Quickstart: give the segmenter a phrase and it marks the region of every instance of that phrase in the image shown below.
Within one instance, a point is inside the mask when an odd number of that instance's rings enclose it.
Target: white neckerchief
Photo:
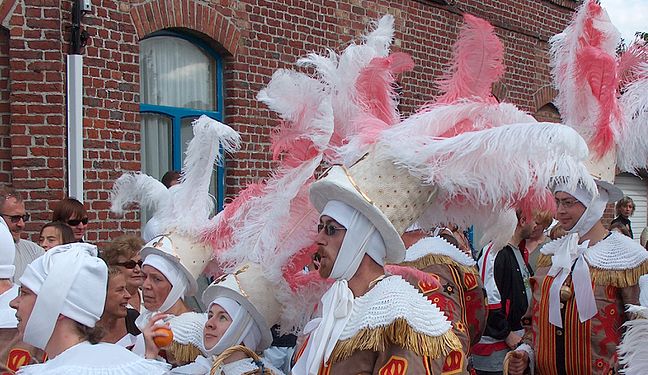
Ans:
[[[564,241],[564,245],[560,247],[552,257],[552,265],[547,275],[554,277],[549,293],[549,319],[550,323],[562,329],[563,324],[560,312],[560,289],[571,272],[579,319],[583,323],[596,315],[597,309],[588,266],[583,255],[589,244],[589,240],[579,244],[580,237],[587,233],[598,223],[604,212],[608,198],[607,191],[599,188],[598,196],[593,197],[585,192],[580,186],[573,192],[558,189],[554,191],[563,191],[573,196],[586,206],[585,211],[574,226],[568,231],[569,237]],[[586,200],[591,197],[590,201]]]
[[[154,254],[150,254],[145,258],[143,265],[148,265],[156,269],[164,275],[172,286],[172,288],[162,305],[155,311],[151,311],[142,305],[142,310],[135,322],[136,326],[142,331],[144,327],[153,315],[157,312],[166,312],[179,300],[183,297],[187,289],[189,282],[182,272],[178,268],[175,264],[160,255]]]
[[[321,299],[322,318],[313,322],[311,326],[317,324],[308,341],[303,354],[295,365],[293,372],[299,374],[316,375],[322,363],[326,364],[349,319],[353,306],[354,296],[348,285],[348,280],[354,276],[365,254],[367,254],[379,264],[383,265],[386,252],[383,240],[372,223],[358,211],[342,202],[336,201],[330,201],[322,211],[321,216],[325,215],[331,217],[346,228],[345,236],[335,261],[330,277],[336,280]]]

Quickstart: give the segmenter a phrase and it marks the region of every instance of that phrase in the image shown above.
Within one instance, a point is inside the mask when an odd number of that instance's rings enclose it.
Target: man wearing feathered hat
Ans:
[[[629,138],[639,138],[646,132],[645,107],[637,106],[637,100],[627,100],[641,92],[645,101],[647,81],[644,67],[631,73],[616,69],[627,65],[616,61],[615,51],[620,35],[600,5],[595,0],[588,0],[579,8],[567,29],[552,38],[552,61],[555,84],[560,90],[556,101],[564,121],[575,128],[589,144],[591,157],[587,167],[596,185],[586,178],[577,179],[558,168],[553,189],[557,210],[556,217],[569,234],[545,245],[541,250],[536,274],[531,280],[533,294],[530,326],[520,347],[510,355],[509,373],[522,374],[527,367],[543,374],[615,374],[621,369],[617,349],[621,339],[622,326],[630,317],[625,313],[626,305],[639,303],[642,275],[648,273],[648,253],[637,243],[617,232],[609,232],[600,221],[606,205],[621,198],[623,193],[612,184],[617,164],[621,170],[631,172],[646,167],[647,144],[640,142],[629,142]],[[625,81],[635,73],[638,85]]]
[[[384,267],[385,263],[401,263],[405,254],[405,247],[399,235],[416,219],[416,213],[428,206],[435,192],[433,188],[423,188],[403,169],[398,169],[389,161],[380,163],[368,156],[350,168],[334,166],[310,188],[311,201],[320,214],[317,237],[319,269],[321,277],[335,279],[334,283],[321,299],[322,318],[312,323],[310,334],[293,369],[293,374],[338,374],[371,372],[392,373],[427,373],[441,370],[447,353],[460,348],[460,344],[443,312],[400,276],[387,276]]]

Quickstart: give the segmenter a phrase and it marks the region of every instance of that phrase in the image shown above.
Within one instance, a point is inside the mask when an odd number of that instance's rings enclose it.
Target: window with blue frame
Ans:
[[[191,123],[195,119],[204,114],[222,122],[223,116],[223,99],[222,90],[223,84],[222,61],[219,55],[201,40],[186,35],[170,32],[158,32],[140,41],[141,158],[142,172],[159,179],[168,171],[181,169],[187,144],[192,137]],[[222,207],[224,179],[223,167],[219,166],[215,172],[210,189],[215,198],[218,209]],[[143,220],[147,219],[147,214],[143,212]]]

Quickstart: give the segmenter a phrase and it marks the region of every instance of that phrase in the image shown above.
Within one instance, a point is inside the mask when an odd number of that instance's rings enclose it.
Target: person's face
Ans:
[[[218,304],[213,304],[208,313],[208,319],[204,327],[204,342],[205,348],[211,349],[216,345],[223,336],[231,324],[232,323],[232,319],[226,311]]]
[[[159,309],[172,289],[172,285],[162,273],[153,267],[145,264],[142,269],[145,277],[142,287],[143,303],[147,310],[151,311],[155,311]]]
[[[531,220],[521,219],[520,223],[521,227],[521,230],[520,235],[522,239],[529,239],[535,230],[537,226],[535,221]]]
[[[547,229],[548,225],[544,226],[545,225],[538,224],[536,221],[536,225],[529,238],[533,240],[537,240],[541,238],[545,230]]]
[[[634,207],[632,203],[627,203],[627,204],[621,207],[621,215],[626,218],[630,217],[632,215],[633,211],[633,207]]]
[[[76,241],[81,241],[84,236],[88,226],[88,216],[78,217],[75,215],[66,221],[71,228]]]
[[[25,327],[29,319],[33,309],[37,297],[35,293],[25,286],[21,286],[18,296],[9,303],[10,307],[16,310],[15,316],[18,320],[18,324],[17,328],[20,336],[22,338],[24,333]]]
[[[122,272],[109,278],[106,299],[104,310],[103,314],[118,318],[124,318],[127,314],[127,304],[131,296],[126,287],[126,277]]]
[[[319,266],[318,270],[322,278],[328,278],[330,275],[337,256],[340,249],[346,233],[346,231],[343,226],[329,216],[323,215],[320,219],[320,225],[325,226],[317,233],[316,242],[318,247],[317,254],[319,258]]]
[[[128,289],[133,290],[142,287],[145,279],[145,276],[141,269],[139,264],[136,264],[134,268],[130,269],[123,266],[117,266],[122,272],[125,276]],[[130,259],[120,255],[117,259],[117,263],[124,263],[131,260],[137,263],[142,260],[139,252]]]
[[[25,223],[22,218],[15,220],[10,217],[24,216],[26,214],[24,202],[16,200],[17,199],[13,197],[9,197],[5,200],[1,213],[12,235],[14,242],[19,242],[21,234],[25,227]]]
[[[62,235],[58,229],[50,226],[50,227],[43,228],[40,235],[39,244],[42,248],[46,251],[55,246],[61,245],[63,241],[62,239]]]
[[[571,230],[576,224],[587,208],[579,201],[570,194],[563,192],[558,192],[553,196],[555,197],[557,209],[556,214],[556,218],[560,223],[565,232]]]

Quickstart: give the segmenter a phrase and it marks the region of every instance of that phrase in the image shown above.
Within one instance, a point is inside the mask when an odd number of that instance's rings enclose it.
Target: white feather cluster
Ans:
[[[641,65],[642,75],[636,80],[628,85],[620,99],[622,109],[624,116],[624,126],[617,144],[617,160],[618,166],[621,170],[637,174],[639,169],[648,167],[648,64]]]
[[[389,55],[390,49],[394,34],[394,16],[386,15],[373,25],[374,29],[364,37],[362,44],[351,43],[339,56],[334,50],[328,50],[328,56],[324,56],[314,53],[308,55],[298,61],[298,65],[314,68],[319,78],[326,86],[330,93],[332,109],[334,116],[334,127],[335,131],[345,143],[350,140],[361,131],[352,120],[356,118],[363,112],[363,108],[357,99],[357,91],[355,85],[362,69],[368,65],[374,57],[385,57]],[[357,150],[341,148],[337,148],[335,153],[326,156],[334,155],[332,160],[327,160],[332,164],[343,162],[348,151],[355,154]]]
[[[465,133],[446,139],[427,136],[412,137],[407,134],[417,134],[416,128],[402,133],[406,138],[393,139],[399,133],[390,133],[390,137],[381,142],[383,157],[390,158],[427,183],[437,186],[439,190],[435,203],[419,221],[427,225],[453,222],[460,225],[476,225],[489,226],[510,207],[532,190],[543,191],[549,184],[559,167],[571,177],[568,182],[574,185],[582,180],[590,192],[596,191],[593,180],[581,162],[587,159],[588,149],[583,139],[572,129],[566,126],[550,123],[527,123],[507,125],[485,130]],[[418,125],[424,127],[427,123],[409,124],[413,129]]]
[[[198,237],[203,229],[207,224],[213,208],[213,199],[209,193],[209,185],[211,180],[214,163],[221,161],[221,149],[226,152],[232,152],[239,148],[240,142],[240,135],[228,126],[206,116],[202,116],[193,122],[194,136],[188,146],[182,171],[180,183],[167,190],[163,184],[152,177],[138,173],[122,175],[115,183],[111,195],[112,204],[111,209],[115,214],[123,214],[123,210],[131,203],[136,203],[156,211],[155,215],[159,220],[163,231],[175,230],[180,233],[194,237]]]
[[[644,375],[648,373],[648,347],[645,342],[648,342],[648,307],[628,305],[627,312],[636,316],[634,320],[629,320],[624,323],[625,331],[621,342],[618,348],[619,363],[625,367],[619,373],[630,375]]]

